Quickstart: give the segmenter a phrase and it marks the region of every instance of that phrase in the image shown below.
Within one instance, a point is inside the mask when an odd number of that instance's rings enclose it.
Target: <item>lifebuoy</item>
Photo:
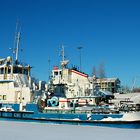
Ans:
[[[53,107],[58,106],[59,102],[57,97],[52,97],[52,98],[47,100],[47,105]]]

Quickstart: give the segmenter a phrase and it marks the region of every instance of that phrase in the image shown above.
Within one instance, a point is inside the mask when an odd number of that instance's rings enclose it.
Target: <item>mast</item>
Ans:
[[[18,62],[18,55],[19,49],[20,37],[20,31],[19,33],[18,31],[17,36],[16,49],[16,62]]]
[[[14,44],[13,48],[9,48],[9,49],[12,53],[12,60],[11,71],[12,79],[13,77],[13,72],[14,58],[15,60],[16,65],[18,62],[18,56],[20,41],[20,33],[21,35],[20,31],[21,27],[19,27],[19,22],[17,22],[16,25],[15,36],[14,40]]]
[[[16,27],[15,40],[15,45],[16,49],[15,50],[16,56],[15,61],[16,59],[16,63],[18,63],[18,56],[20,43],[20,38],[21,32],[20,34],[21,27],[19,26],[19,22],[17,22]]]
[[[62,44],[62,61],[66,60],[65,59],[65,57],[64,46]]]
[[[61,55],[62,57],[61,65],[62,69],[66,68],[66,67],[69,62],[69,60],[65,60],[65,57],[64,46],[62,45]]]

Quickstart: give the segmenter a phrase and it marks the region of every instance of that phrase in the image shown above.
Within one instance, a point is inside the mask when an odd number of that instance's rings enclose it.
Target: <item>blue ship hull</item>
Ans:
[[[126,121],[120,121],[119,118],[120,120],[123,116],[123,114],[91,114],[90,119],[89,121],[87,118],[87,113],[78,113],[80,114],[74,113],[40,113],[38,110],[36,105],[35,104],[31,104],[28,106],[27,104],[27,111],[13,111],[9,112],[5,111],[0,111],[0,120],[19,121],[37,122],[61,124],[81,125],[98,126],[112,127],[125,128],[140,128],[140,120],[129,121],[125,120]],[[105,121],[103,120],[107,118],[119,119],[117,121],[107,120]]]
[[[79,125],[97,126],[113,127],[122,128],[132,128],[139,129],[140,127],[140,121],[109,121],[91,120],[87,120],[86,118],[86,114],[60,114],[42,113],[24,112],[6,112],[2,111],[4,112],[0,112],[0,120],[17,121],[37,122],[48,123],[62,124]],[[103,118],[104,116],[104,114],[95,114],[93,115],[97,117],[95,118]],[[118,117],[118,115],[114,115],[113,117]],[[78,118],[78,117],[82,119],[81,120],[79,119]],[[77,117],[77,119],[74,118]]]
[[[23,118],[19,117],[9,117],[9,114],[8,116],[4,116],[0,118],[0,120],[13,121],[34,122],[42,123],[57,124],[62,124],[77,125],[91,126],[95,126],[110,127],[122,128],[135,129],[140,129],[140,121],[127,121],[129,122],[125,121],[96,121],[88,120],[90,121],[86,120],[75,120],[63,119],[59,119],[43,118],[37,118],[21,117]]]

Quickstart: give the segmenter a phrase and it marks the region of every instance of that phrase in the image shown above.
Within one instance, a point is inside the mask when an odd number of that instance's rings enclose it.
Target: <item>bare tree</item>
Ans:
[[[96,76],[97,78],[97,73],[96,68],[94,65],[92,71],[92,76]]]
[[[105,78],[106,76],[105,77],[105,72],[104,63],[102,63],[99,65],[99,69],[98,72],[99,78]]]
[[[140,93],[140,88],[133,88],[132,92],[137,93],[137,92]]]

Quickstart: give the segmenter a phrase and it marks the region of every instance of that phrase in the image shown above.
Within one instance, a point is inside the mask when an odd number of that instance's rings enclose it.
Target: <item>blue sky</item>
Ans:
[[[19,59],[31,64],[33,66],[32,75],[41,80],[48,80],[49,67],[48,60],[50,56],[51,62],[51,68],[55,65],[59,65],[60,58],[59,55],[61,44],[64,44],[66,52],[66,56],[70,61],[69,66],[74,65],[79,66],[79,53],[76,47],[82,46],[82,70],[90,75],[94,66],[98,67],[103,62],[105,66],[105,72],[107,77],[119,77],[123,85],[127,85],[131,86],[135,77],[136,79],[136,86],[140,86],[140,33],[140,4],[139,0],[0,0],[0,57],[6,57],[7,55],[11,55],[9,48],[14,46],[14,40],[15,28],[17,19],[20,20],[21,26],[21,42],[20,46],[23,50],[23,52],[19,52]]]

